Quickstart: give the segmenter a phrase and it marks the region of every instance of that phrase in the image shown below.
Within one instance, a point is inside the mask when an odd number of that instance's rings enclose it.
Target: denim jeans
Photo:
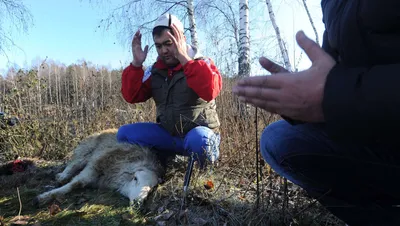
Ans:
[[[141,122],[139,123],[128,124],[120,127],[117,134],[117,138],[119,142],[127,142],[153,148],[163,156],[177,155],[190,156],[193,152],[195,160],[198,162],[200,168],[204,168],[207,162],[215,162],[219,157],[220,134],[215,133],[209,128],[202,126],[195,127],[195,128],[188,132],[184,138],[171,136],[160,124],[149,122]]]
[[[361,225],[400,225],[400,140],[385,143],[375,142],[365,145],[354,143],[334,141],[328,137],[323,124],[302,124],[293,126],[282,120],[271,124],[264,129],[261,139],[261,148],[262,156],[273,169],[277,173],[306,190],[312,197],[316,199],[333,214],[350,226]]]

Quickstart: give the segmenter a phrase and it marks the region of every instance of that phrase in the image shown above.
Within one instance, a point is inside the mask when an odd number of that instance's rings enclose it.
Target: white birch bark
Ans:
[[[275,15],[273,11],[272,5],[270,0],[266,0],[266,3],[268,8],[269,16],[276,34],[279,46],[281,51],[282,57],[284,61],[284,66],[287,70],[292,71],[292,67],[290,62],[289,59],[287,48],[286,48],[282,38],[280,32],[279,28],[276,22]]]
[[[315,25],[312,18],[307,5],[306,0],[302,0],[303,4],[309,19],[312,27],[314,31],[316,39],[316,42],[319,46],[319,42],[318,33],[316,29]]]
[[[249,32],[249,13],[248,0],[240,0],[239,3],[239,12],[240,16],[239,21],[239,44],[240,42],[239,49],[239,76],[242,77],[249,77],[250,75],[250,53]]]
[[[198,49],[199,49],[198,43],[198,39],[197,35],[195,18],[194,13],[194,9],[193,0],[187,0],[187,9],[189,21],[190,31],[191,37],[191,41],[192,45]]]

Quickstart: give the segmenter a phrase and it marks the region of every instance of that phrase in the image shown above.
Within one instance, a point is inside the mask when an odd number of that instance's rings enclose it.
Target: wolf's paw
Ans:
[[[54,195],[50,195],[52,194],[49,192],[45,192],[41,194],[36,196],[32,201],[32,205],[38,208],[41,206],[46,204],[50,202]]]
[[[61,173],[57,173],[59,174],[56,174],[55,179],[58,183],[60,185],[64,185],[66,183],[68,178],[67,178],[65,174]]]

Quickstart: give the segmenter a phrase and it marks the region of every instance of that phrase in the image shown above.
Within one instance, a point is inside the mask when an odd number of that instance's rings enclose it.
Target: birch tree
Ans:
[[[311,15],[307,4],[306,1],[307,0],[302,0],[303,5],[308,17],[310,21],[310,23],[312,27],[315,34],[316,40],[316,42],[319,46],[319,41],[318,34],[317,30]]]
[[[270,19],[276,34],[276,36],[281,53],[284,62],[284,66],[287,70],[292,71],[292,67],[290,62],[289,59],[288,52],[284,42],[281,36],[279,28],[276,22],[275,16],[272,5],[270,0],[266,0],[266,4],[268,8],[269,17]]]
[[[32,22],[33,18],[29,10],[24,5],[21,0],[0,0],[0,22],[1,20],[0,27],[0,54],[7,56],[6,51],[12,46],[16,46],[12,39],[11,35],[13,29],[20,31],[27,32],[31,22]],[[4,26],[9,25],[9,30]]]
[[[240,0],[239,3],[239,9],[240,15],[239,22],[240,26],[239,35],[239,60],[238,58],[239,66],[239,77],[246,77],[250,76],[250,57],[249,30],[249,13],[248,0]]]
[[[191,44],[197,48],[199,48],[198,41],[197,28],[195,16],[195,4],[193,0],[184,0],[180,1],[176,0],[131,0],[123,2],[125,3],[111,10],[106,18],[100,21],[99,27],[103,27],[107,31],[113,23],[116,26],[120,29],[119,33],[125,41],[122,42],[130,43],[133,36],[137,29],[140,29],[143,35],[151,33],[153,24],[161,14],[170,13],[177,15],[182,21],[184,17],[188,16],[189,26],[186,30],[188,30],[190,34]],[[97,3],[103,2],[102,0],[98,0]],[[147,41],[152,41],[150,36]]]
[[[195,17],[194,13],[194,9],[193,0],[187,0],[187,8],[189,23],[190,28],[189,28],[191,36],[191,43],[194,47],[198,49],[199,48],[198,43],[197,33]]]

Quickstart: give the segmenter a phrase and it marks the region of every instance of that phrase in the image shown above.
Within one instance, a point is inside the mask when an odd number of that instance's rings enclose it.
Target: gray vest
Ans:
[[[208,102],[199,97],[187,84],[186,77],[182,71],[176,72],[175,73],[172,78],[168,78],[167,70],[160,70],[153,67],[151,71],[152,77],[152,95],[156,105],[157,113],[157,122],[161,124],[171,135],[178,136],[184,136],[192,129],[197,126],[205,126],[217,132],[220,125],[220,123],[216,109],[216,105],[215,100]]]

